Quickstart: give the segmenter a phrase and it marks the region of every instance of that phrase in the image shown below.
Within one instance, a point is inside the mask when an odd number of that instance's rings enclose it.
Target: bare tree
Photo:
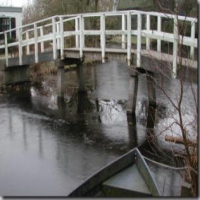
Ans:
[[[153,136],[150,130],[149,138],[150,142],[154,144],[154,147],[158,148],[158,144],[159,136],[166,136],[164,138],[165,140],[173,142],[171,146],[172,155],[178,154],[179,156],[183,158],[186,169],[186,180],[191,183],[191,192],[193,196],[197,196],[198,192],[198,173],[197,175],[198,167],[198,151],[197,140],[198,136],[197,131],[197,118],[198,114],[197,105],[197,80],[195,76],[193,80],[191,76],[186,75],[189,71],[190,63],[186,63],[189,65],[188,68],[183,66],[183,61],[184,57],[190,58],[190,56],[187,48],[184,49],[183,40],[178,40],[178,56],[179,54],[178,65],[177,84],[177,88],[173,88],[170,92],[168,88],[164,87],[164,81],[169,83],[172,81],[171,74],[172,65],[166,60],[164,68],[160,68],[159,63],[157,62],[150,56],[151,61],[153,62],[160,77],[151,76],[153,75],[146,73],[152,79],[156,89],[160,91],[164,96],[169,106],[168,111],[168,116],[170,116],[170,120],[166,121],[166,119],[160,123],[156,136]],[[157,5],[161,10],[165,11],[169,11],[177,16],[180,12],[181,6],[174,0],[174,11],[166,7],[159,1]],[[181,22],[182,23],[178,22],[177,26],[179,35],[180,34],[186,37],[189,24],[185,21]],[[190,11],[193,7],[192,1],[184,1],[185,11],[185,17],[187,17]],[[179,146],[178,150],[174,148],[174,143],[182,143],[182,148]],[[190,103],[191,108],[185,107],[186,98]],[[159,123],[155,121],[155,115],[148,117],[156,123]]]

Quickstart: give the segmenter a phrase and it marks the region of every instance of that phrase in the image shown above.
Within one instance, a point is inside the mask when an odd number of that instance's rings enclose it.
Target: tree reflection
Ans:
[[[79,114],[88,113],[94,110],[95,106],[95,103],[90,100],[88,96],[87,92],[78,92],[74,94],[66,104],[67,107],[69,112],[71,113],[69,114],[74,114],[78,113]]]

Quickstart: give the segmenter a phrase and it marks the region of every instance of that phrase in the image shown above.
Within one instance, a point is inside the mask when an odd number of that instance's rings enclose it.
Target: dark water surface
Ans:
[[[135,146],[140,146],[146,141],[147,95],[145,80],[144,76],[140,76],[139,90],[135,120],[127,120],[126,109],[128,94],[129,80],[129,76],[126,63],[111,61],[105,64],[99,64],[95,66],[84,68],[87,91],[88,90],[87,94],[77,94],[77,81],[76,72],[72,71],[65,74],[66,89],[64,102],[57,102],[56,85],[56,76],[48,76],[45,80],[39,81],[31,86],[29,91],[26,89],[20,93],[21,88],[15,88],[16,94],[0,95],[0,196],[66,196],[87,178],[106,165]],[[165,100],[166,99],[161,92],[157,91],[158,102],[162,102],[165,106],[161,109],[163,116],[159,115],[155,126],[157,135],[160,129],[160,125],[166,122],[167,114],[171,107]],[[161,136],[158,140],[161,147],[168,148],[168,146]],[[166,84],[168,88],[173,90],[176,83],[171,82]],[[156,171],[156,168],[152,165],[152,171]],[[170,172],[164,172],[168,177]],[[188,115],[192,114],[186,109]],[[188,96],[186,96],[186,102],[188,102]],[[173,190],[170,194],[176,194]],[[172,174],[171,178],[176,177]],[[177,184],[180,185],[179,179]]]

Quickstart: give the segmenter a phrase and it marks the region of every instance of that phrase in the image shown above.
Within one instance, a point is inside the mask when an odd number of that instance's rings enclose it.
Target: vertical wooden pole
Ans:
[[[6,64],[6,68],[8,65],[8,43],[7,32],[4,32],[5,48],[5,54]]]
[[[150,31],[150,25],[151,27],[150,20],[150,16],[148,13],[146,16],[146,27],[147,31]],[[148,36],[146,39],[146,49],[149,50],[150,50],[150,39]]]
[[[176,78],[177,74],[177,61],[178,57],[177,59],[178,55],[178,37],[179,39],[178,30],[178,18],[176,15],[174,18],[174,35],[173,50],[173,62],[172,77],[175,78]]]
[[[60,27],[60,21],[57,21],[56,24],[56,38],[57,38],[56,41],[56,46],[57,50],[60,49],[60,44],[61,46],[60,41],[57,37],[58,36],[60,35],[60,30],[61,32]],[[60,19],[62,18],[61,16]]]
[[[83,40],[82,39],[83,43],[83,48],[85,48],[85,32],[84,34],[85,28],[85,20],[83,16],[82,17],[82,32],[83,36],[82,34]]]
[[[83,23],[84,19],[82,15],[81,15],[79,19],[80,23],[79,22],[80,28],[79,27],[80,35],[80,52],[79,50],[80,55],[80,59],[83,59],[83,45],[84,41],[82,40],[84,40],[83,31],[84,21]]]
[[[136,116],[134,112],[133,114],[129,115],[127,115],[128,126],[129,142],[129,149],[131,149],[137,146],[138,146],[138,136],[137,125]]]
[[[155,107],[156,105],[156,95],[155,80],[155,76],[153,72],[149,73],[151,72],[147,72],[146,77],[147,87],[148,93],[148,97],[149,105]]]
[[[129,67],[131,64],[131,44],[132,46],[131,42],[132,36],[131,32],[132,28],[131,13],[132,12],[128,12],[127,15],[127,63]]]
[[[192,40],[195,40],[195,23],[193,20],[191,23],[191,36]],[[190,50],[190,58],[193,59],[194,59],[194,45],[191,45]]]
[[[142,23],[142,17],[140,13],[138,13],[137,18],[137,33],[138,31],[137,36],[137,67],[141,67],[141,37]]]
[[[105,34],[105,16],[103,13],[101,16],[101,43],[102,57],[102,63],[105,63],[105,42],[106,44],[105,39],[106,35]]]
[[[126,18],[125,14],[122,14],[122,49],[125,49],[126,44],[125,39],[126,23]]]
[[[75,20],[75,25],[76,37],[75,35],[76,41],[76,48],[80,47],[79,46],[79,37],[78,33],[79,29],[79,21],[77,17]]]
[[[59,32],[60,36],[60,51],[61,59],[63,60],[65,56],[64,55],[64,28],[63,19],[64,18],[60,17],[60,34]]]
[[[59,60],[57,68],[58,72],[57,73],[57,88],[58,94],[57,92],[57,97],[62,99],[63,97],[64,99],[64,77],[65,73],[64,68],[64,62],[61,60]]]
[[[18,45],[19,51],[19,65],[22,65],[22,28],[19,28],[19,47]]]
[[[29,31],[27,29],[26,36],[26,43],[27,41],[26,50],[27,55],[31,54],[30,53],[30,47],[28,43],[29,41]]]
[[[34,37],[35,43],[34,41],[35,55],[35,63],[38,63],[38,36],[37,25],[38,24],[34,23]]]
[[[78,91],[81,92],[85,92],[86,91],[85,88],[84,74],[83,69],[83,63],[81,62],[77,64],[77,70],[78,84]]]
[[[161,32],[161,24],[162,26],[161,22],[162,20],[161,16],[158,16],[157,19],[157,31],[160,32]],[[160,52],[161,52],[161,40],[159,39],[157,39],[157,51]]]
[[[138,88],[138,74],[136,73],[135,75],[131,75],[130,77],[129,84],[129,92],[128,101],[127,110],[127,114],[131,114],[135,113],[136,107],[137,98]]]
[[[40,30],[40,36],[42,37],[44,35],[43,28],[41,25]],[[41,42],[41,52],[44,52],[44,42]]]
[[[52,19],[52,25],[53,39],[53,59],[56,60],[57,59],[57,55],[56,40],[56,19],[54,16]]]

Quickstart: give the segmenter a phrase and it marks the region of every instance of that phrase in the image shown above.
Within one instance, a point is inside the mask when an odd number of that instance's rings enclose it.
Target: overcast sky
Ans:
[[[13,5],[11,6],[21,7],[25,5],[29,2],[31,2],[31,0],[0,0],[0,6],[9,6]]]

